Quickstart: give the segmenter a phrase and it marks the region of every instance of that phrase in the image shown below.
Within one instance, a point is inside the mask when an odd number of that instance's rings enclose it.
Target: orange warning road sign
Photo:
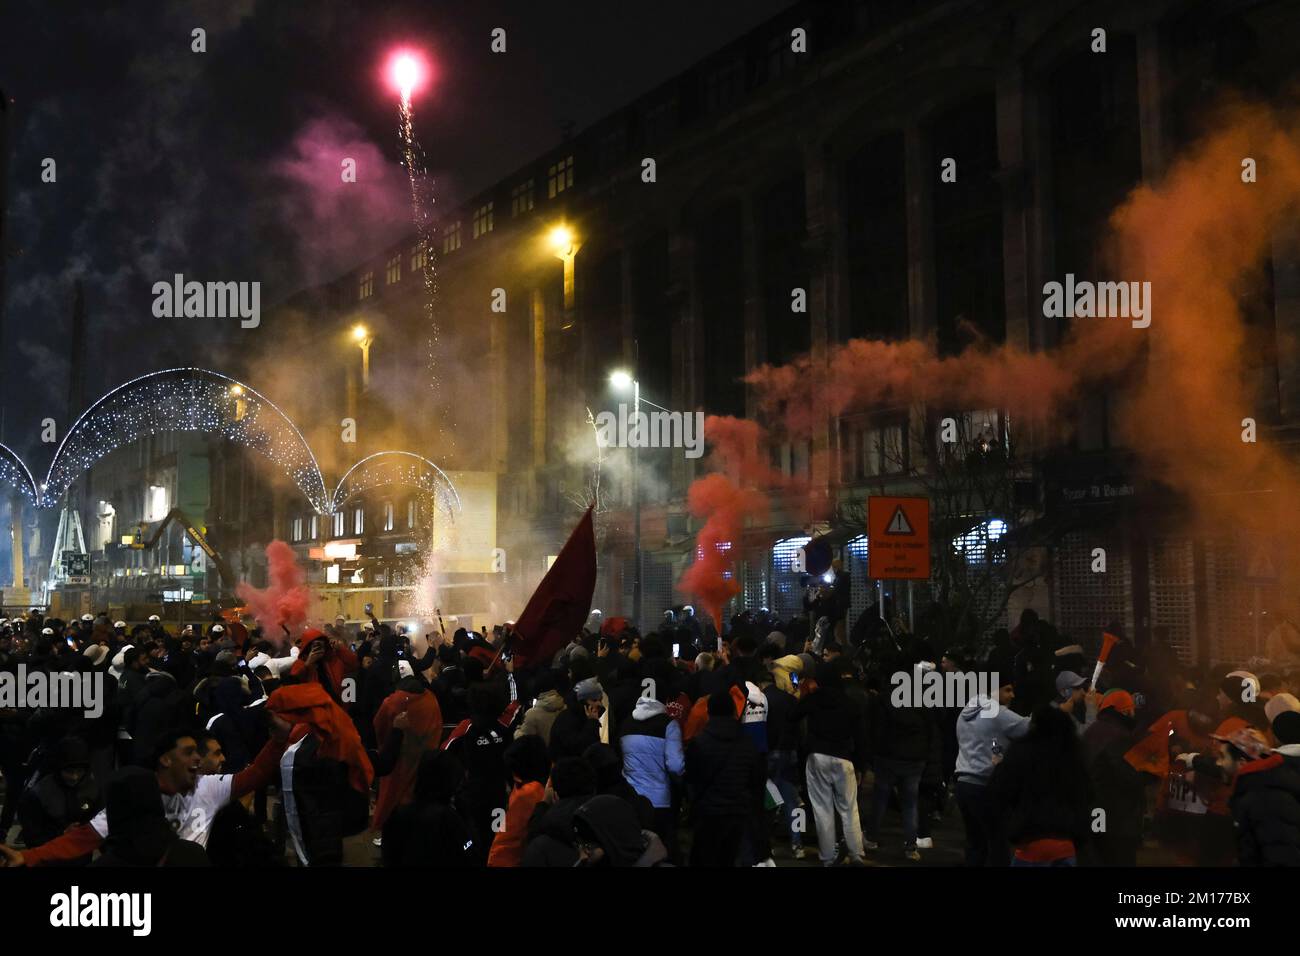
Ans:
[[[930,575],[930,554],[929,499],[921,497],[897,497],[873,496],[868,499],[868,574],[873,579],[928,579]]]

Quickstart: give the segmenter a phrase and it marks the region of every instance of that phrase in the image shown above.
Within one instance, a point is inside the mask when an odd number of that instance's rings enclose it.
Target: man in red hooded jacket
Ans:
[[[355,653],[340,639],[332,639],[319,629],[307,629],[299,640],[300,654],[290,669],[291,675],[321,684],[336,702],[342,702],[344,680],[357,672],[359,665]]]

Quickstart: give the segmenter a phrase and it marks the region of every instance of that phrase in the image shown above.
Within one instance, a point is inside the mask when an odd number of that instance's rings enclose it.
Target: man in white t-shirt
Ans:
[[[223,806],[265,786],[274,779],[290,728],[287,722],[271,714],[271,738],[251,764],[238,774],[200,773],[202,758],[195,738],[189,731],[173,731],[162,735],[155,749],[155,770],[167,819],[180,838],[206,846],[214,816]],[[76,859],[96,850],[109,834],[106,810],[102,811],[87,824],[79,825],[41,846],[22,851],[0,844],[0,864],[7,866],[33,866]]]

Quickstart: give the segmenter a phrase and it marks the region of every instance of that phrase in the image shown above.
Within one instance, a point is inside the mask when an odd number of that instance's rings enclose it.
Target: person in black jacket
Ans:
[[[1074,866],[1090,834],[1093,803],[1080,737],[1069,714],[1049,705],[1035,711],[1027,736],[1015,744],[994,771],[989,784],[989,798],[1015,851],[1012,866]]]
[[[557,716],[551,728],[549,755],[553,763],[568,757],[579,757],[593,744],[600,742],[600,718],[603,711],[601,700],[603,693],[601,685],[595,677],[588,677],[577,682],[570,694],[566,696],[566,706]]]
[[[639,827],[635,813],[627,803],[611,795],[597,795],[586,802],[575,813],[573,819],[575,843],[579,853],[579,866],[644,867],[671,865],[668,861],[668,853],[656,833],[646,828]]]
[[[808,754],[805,766],[805,773],[818,839],[820,860],[824,866],[833,865],[836,855],[836,822],[837,816],[843,830],[850,863],[865,864],[861,827],[857,801],[859,775],[866,769],[869,752],[866,721],[861,704],[847,693],[844,677],[852,673],[853,665],[846,657],[840,657],[836,661],[823,663],[817,670],[817,688],[800,702],[793,715],[795,722],[806,720],[805,748]]]
[[[729,691],[725,689],[714,692],[708,699],[708,723],[690,743],[686,751],[686,781],[692,796],[695,819],[690,861],[692,866],[734,866],[749,824],[762,800],[766,781],[766,766],[752,739],[741,731],[735,703]]]
[[[1113,690],[1101,699],[1096,721],[1083,734],[1084,755],[1097,806],[1105,811],[1105,828],[1097,832],[1092,843],[1092,857],[1098,865],[1136,867],[1146,805],[1145,787],[1149,778],[1137,770],[1124,758],[1135,742],[1135,700],[1126,690]]]
[[[587,761],[578,756],[557,761],[552,768],[543,800],[536,807],[528,825],[528,837],[521,863],[522,867],[571,867],[578,862],[579,854],[574,842],[573,817],[579,807],[596,794],[597,784],[596,772]]]
[[[1296,744],[1285,744],[1277,750],[1266,752],[1263,737],[1251,728],[1234,733],[1225,743],[1221,766],[1235,773],[1235,783],[1230,803],[1237,838],[1238,862],[1240,866],[1300,866],[1300,755]],[[1274,734],[1280,739],[1296,739],[1300,732],[1300,713],[1286,712],[1274,718]]]
[[[411,803],[397,807],[385,822],[381,846],[382,860],[384,867],[416,867],[467,868],[473,865],[476,858],[472,839],[465,823],[455,807],[454,798],[463,774],[456,759],[445,751],[427,751],[422,752]]]
[[[896,681],[899,675],[909,680],[920,682],[924,670],[912,654],[897,659],[889,689],[873,695],[871,701],[871,759],[875,777],[873,789],[871,817],[865,847],[871,851],[879,848],[878,837],[891,792],[896,786],[902,811],[904,838],[903,855],[914,862],[920,858],[917,845],[919,822],[919,787],[927,762],[938,758],[936,726],[925,708],[913,706],[910,699],[895,700]]]
[[[102,807],[99,784],[89,769],[90,752],[84,741],[76,736],[62,739],[56,748],[57,769],[46,775],[23,792],[18,807],[18,818],[22,828],[23,840],[28,847],[37,847],[60,835],[70,826],[89,822]],[[89,856],[76,863],[89,862]]]

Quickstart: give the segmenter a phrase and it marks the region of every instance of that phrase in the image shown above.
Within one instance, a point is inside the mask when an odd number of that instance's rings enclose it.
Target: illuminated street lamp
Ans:
[[[358,344],[362,352],[363,366],[363,390],[369,390],[370,368],[369,349],[374,339],[364,324],[358,324],[352,331],[353,340]]]
[[[576,255],[581,245],[577,240],[572,230],[566,225],[562,223],[553,227],[547,237],[554,255],[564,263],[563,294],[566,313],[571,312],[575,306],[575,292],[574,267]]]

